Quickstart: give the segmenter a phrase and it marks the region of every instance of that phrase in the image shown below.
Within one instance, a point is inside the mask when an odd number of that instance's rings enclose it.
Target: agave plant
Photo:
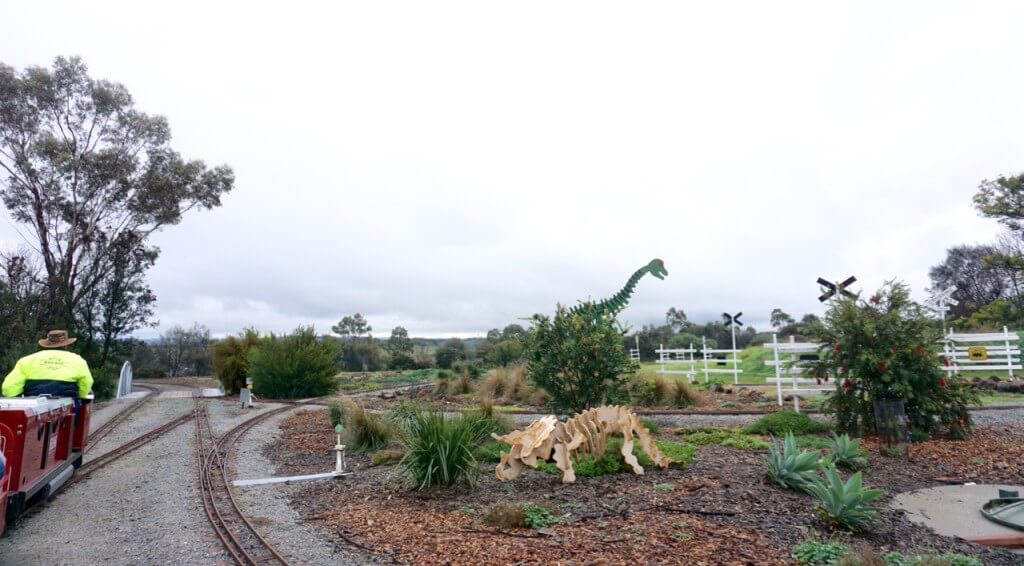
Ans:
[[[781,445],[773,438],[769,453],[767,457],[768,469],[768,477],[781,486],[788,489],[806,490],[809,483],[817,479],[816,472],[820,467],[819,454],[815,451],[804,451],[798,450],[795,437],[792,433],[787,433]]]
[[[816,477],[806,486],[807,490],[819,499],[818,513],[828,522],[835,526],[840,526],[856,532],[878,525],[881,521],[878,510],[865,504],[882,496],[882,490],[863,488],[861,471],[856,473],[844,484],[835,468],[831,466],[825,469],[825,482]]]
[[[829,441],[830,454],[827,458],[828,462],[840,467],[852,470],[860,469],[867,466],[867,452],[860,449],[861,439],[852,439],[846,434],[836,436],[833,432],[833,437]]]

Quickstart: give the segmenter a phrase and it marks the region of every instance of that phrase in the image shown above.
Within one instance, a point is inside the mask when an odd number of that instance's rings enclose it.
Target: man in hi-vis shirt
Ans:
[[[93,379],[87,363],[83,358],[65,349],[77,339],[68,336],[67,330],[54,330],[49,332],[47,338],[39,341],[42,351],[21,358],[13,369],[5,378],[2,385],[2,396],[7,397],[49,395],[57,397],[87,398],[93,385]]]

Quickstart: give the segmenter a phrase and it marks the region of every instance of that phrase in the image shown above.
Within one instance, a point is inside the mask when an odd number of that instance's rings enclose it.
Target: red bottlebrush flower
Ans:
[[[852,382],[848,379],[845,379],[842,386],[845,389],[851,389],[853,386]]]
[[[919,344],[915,349],[915,353],[918,355],[925,355],[926,351],[925,347],[924,346]]]
[[[946,368],[947,367],[950,365],[950,361],[946,358],[944,358],[943,360],[943,364]]]
[[[876,295],[872,295],[870,298],[870,302],[875,305],[879,304],[880,300],[880,298]]]
[[[836,352],[840,352],[841,350],[841,344],[837,343],[834,346],[834,351]]]
[[[819,386],[822,382],[821,378],[816,378],[816,382]]]
[[[886,366],[885,362],[881,362],[878,364],[878,368],[880,372],[884,373],[886,370]]]
[[[938,383],[940,387],[944,388],[947,386],[946,382],[944,378],[941,377],[938,379]]]

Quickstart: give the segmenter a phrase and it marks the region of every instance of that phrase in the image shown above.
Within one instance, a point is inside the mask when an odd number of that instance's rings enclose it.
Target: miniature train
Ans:
[[[69,398],[33,397],[29,398],[0,398],[0,449],[6,458],[6,467],[0,480],[0,535],[30,506],[46,499],[63,485],[81,464],[88,437],[91,404],[89,400],[77,400]]]

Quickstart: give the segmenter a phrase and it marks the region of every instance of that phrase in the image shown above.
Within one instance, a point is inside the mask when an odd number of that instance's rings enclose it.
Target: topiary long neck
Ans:
[[[597,303],[600,309],[607,309],[614,317],[626,307],[637,284],[643,276],[648,273],[649,267],[645,266],[634,273],[629,279],[624,287],[610,299]]]

